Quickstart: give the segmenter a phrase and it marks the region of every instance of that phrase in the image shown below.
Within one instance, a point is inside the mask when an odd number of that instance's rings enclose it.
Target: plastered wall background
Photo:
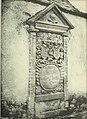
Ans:
[[[27,31],[26,32],[26,28],[23,24],[24,21],[37,12],[46,7],[41,5],[25,1],[8,1],[8,0],[4,2],[2,8],[2,87],[3,91],[2,93],[4,98],[15,100],[18,102],[23,102],[27,99],[28,93],[28,89],[29,69],[29,60],[28,62],[29,56],[29,44],[28,46],[29,39],[29,35]],[[68,88],[70,92],[86,92],[86,21],[87,23],[86,19],[68,14],[64,13],[74,26],[75,28],[71,32],[70,40],[68,46]]]
[[[87,63],[86,65],[87,61],[87,30],[86,28],[87,24],[87,20],[83,18],[67,14],[65,14],[66,16],[71,22],[74,26],[75,28],[72,30],[71,31],[70,40],[68,46],[68,88],[70,92],[76,93],[87,92],[87,73],[86,75],[87,69]]]

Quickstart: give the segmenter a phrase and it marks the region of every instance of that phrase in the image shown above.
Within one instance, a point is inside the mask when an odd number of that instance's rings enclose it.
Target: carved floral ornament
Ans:
[[[50,63],[51,62],[55,62],[60,65],[61,65],[64,58],[64,49],[63,44],[64,46],[63,41],[63,39],[61,35],[54,34],[50,34],[49,36],[49,33],[46,33],[42,34],[44,33],[39,33],[39,37],[38,35],[37,40],[36,50],[37,48],[36,53],[36,59],[38,59],[42,60],[43,64],[45,60],[46,61]],[[52,35],[52,37],[50,36]]]
[[[64,50],[63,37],[61,35],[49,33],[45,33],[39,32],[41,33],[37,33],[36,48],[36,85],[37,85],[36,89],[45,93],[47,92],[45,91],[49,92],[60,91],[58,90],[63,91],[63,80],[59,80],[61,79],[59,67],[62,67],[63,66],[64,56]],[[53,81],[51,80],[55,80],[56,84],[54,82],[52,87],[50,87],[49,83]],[[53,75],[51,77],[52,72],[54,74],[53,71],[53,70],[56,71],[57,74]],[[45,78],[43,72],[46,73],[47,70],[49,72],[49,76],[47,73],[45,76]],[[47,81],[47,85],[48,86],[44,85],[44,80],[46,84],[46,80]],[[52,66],[53,69],[50,71],[48,67],[50,67],[50,70]],[[35,91],[38,92],[37,90]],[[50,73],[51,71],[51,75]]]

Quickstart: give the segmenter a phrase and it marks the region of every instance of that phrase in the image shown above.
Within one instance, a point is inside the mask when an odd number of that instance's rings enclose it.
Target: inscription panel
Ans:
[[[40,82],[43,89],[47,90],[51,90],[55,89],[58,85],[60,78],[60,72],[58,68],[54,65],[46,65],[45,67],[41,69],[40,74]]]

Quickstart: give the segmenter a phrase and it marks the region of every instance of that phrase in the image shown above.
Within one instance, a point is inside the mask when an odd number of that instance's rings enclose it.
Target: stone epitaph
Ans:
[[[29,88],[28,107],[28,118],[30,119],[34,117],[44,118],[58,115],[60,111],[63,107],[62,105],[64,101],[67,96],[67,91],[68,71],[68,60],[67,56],[68,38],[68,32],[69,30],[74,28],[73,26],[62,13],[59,9],[57,5],[54,3],[53,3],[47,7],[46,8],[39,12],[31,18],[26,21],[27,25],[28,23],[29,28],[27,29],[29,33]]]

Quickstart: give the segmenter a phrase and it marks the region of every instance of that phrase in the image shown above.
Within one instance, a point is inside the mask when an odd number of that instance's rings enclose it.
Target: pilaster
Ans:
[[[64,73],[65,71],[64,78],[64,89],[65,97],[65,101],[67,99],[68,91],[68,36],[64,36]]]
[[[35,66],[36,52],[36,31],[34,30],[30,30],[28,31],[29,33],[29,85],[28,92],[29,96],[28,101],[28,118],[30,119],[34,117],[34,114],[35,110],[34,112],[35,108]]]

